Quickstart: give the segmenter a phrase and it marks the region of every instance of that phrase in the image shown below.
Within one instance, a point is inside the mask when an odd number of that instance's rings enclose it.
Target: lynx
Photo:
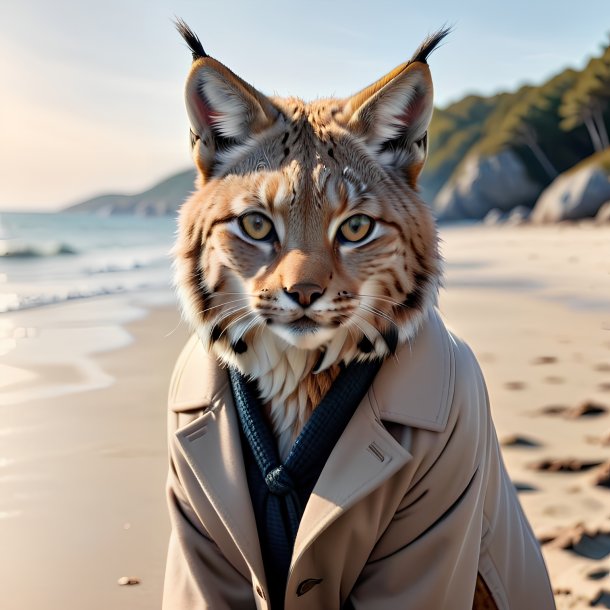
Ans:
[[[553,599],[542,557],[503,465],[491,418],[483,376],[469,347],[446,329],[435,308],[443,272],[435,222],[416,185],[427,155],[427,135],[434,97],[428,57],[449,32],[445,28],[428,37],[409,60],[354,96],[313,101],[265,96],[209,55],[184,22],[177,25],[194,56],[185,91],[193,157],[198,171],[196,190],[181,207],[175,257],[175,281],[183,313],[196,332],[177,362],[170,391],[168,500],[172,525],[164,594],[164,610],[206,609],[411,608],[438,610],[554,608]]]
[[[435,304],[441,276],[441,263],[435,226],[429,209],[417,194],[417,179],[427,155],[427,128],[432,114],[433,92],[427,57],[448,32],[443,29],[426,40],[411,59],[353,97],[305,102],[295,98],[266,98],[206,53],[190,32],[182,30],[193,51],[194,62],[186,86],[187,108],[192,127],[193,156],[199,172],[197,190],[181,208],[179,237],[175,252],[176,283],[184,313],[202,339],[223,363],[234,366],[257,381],[283,456],[338,372],[340,365],[358,359],[385,358],[414,335],[427,309]]]

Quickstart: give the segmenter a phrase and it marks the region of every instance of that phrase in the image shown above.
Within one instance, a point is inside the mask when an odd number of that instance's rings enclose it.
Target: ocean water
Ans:
[[[15,214],[1,213],[0,218],[0,406],[47,399],[56,396],[106,387],[114,382],[94,356],[100,353],[126,346],[133,340],[125,325],[146,315],[151,306],[176,304],[171,283],[171,264],[169,253],[174,241],[176,222],[171,218],[102,217],[67,214]],[[159,328],[159,346],[172,328]]]
[[[1,213],[0,218],[0,313],[36,308],[78,299],[85,299],[103,295],[128,293],[136,291],[169,291],[171,279],[170,250],[175,236],[176,222],[175,218],[105,217],[59,213],[48,214],[36,213]]]

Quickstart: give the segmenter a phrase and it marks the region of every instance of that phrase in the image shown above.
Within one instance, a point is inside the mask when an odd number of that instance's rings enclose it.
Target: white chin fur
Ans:
[[[313,331],[300,333],[292,331],[287,324],[273,324],[267,327],[275,334],[288,344],[301,349],[311,350],[316,349],[329,342],[335,334],[337,330],[336,328],[321,328]]]

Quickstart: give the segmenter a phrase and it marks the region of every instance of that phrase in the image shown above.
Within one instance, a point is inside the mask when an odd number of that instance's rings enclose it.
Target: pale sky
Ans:
[[[487,94],[514,89],[525,82],[538,83],[567,66],[581,68],[591,55],[598,53],[610,30],[610,4],[609,0],[549,1],[525,0],[499,1],[439,0],[402,1],[312,0],[307,2],[178,0],[0,0],[0,210],[53,210],[104,192],[136,192],[191,165],[182,88],[192,58],[171,23],[174,15],[182,17],[198,33],[206,51],[265,93],[297,95],[306,99],[354,93],[408,58],[426,34],[450,23],[455,31],[430,58],[437,104],[442,106],[472,92]]]

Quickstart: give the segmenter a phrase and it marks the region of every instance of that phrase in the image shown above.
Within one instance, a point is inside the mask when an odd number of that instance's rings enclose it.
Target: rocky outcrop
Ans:
[[[435,199],[433,206],[440,220],[456,220],[466,218],[483,219],[489,211],[495,208],[502,212],[506,212],[517,206],[531,207],[544,187],[533,180],[528,174],[525,166],[513,151],[506,149],[493,156],[473,156],[465,160],[458,173],[439,193]]]
[[[531,213],[531,208],[524,206],[518,206],[507,212],[503,212],[497,208],[493,208],[487,213],[483,219],[483,224],[489,226],[503,225],[516,226],[528,223],[527,222]]]
[[[590,158],[579,164],[558,177],[543,191],[536,204],[531,216],[532,222],[541,223],[557,222],[564,220],[576,220],[595,216],[603,204],[610,199],[610,171],[596,159]]]

